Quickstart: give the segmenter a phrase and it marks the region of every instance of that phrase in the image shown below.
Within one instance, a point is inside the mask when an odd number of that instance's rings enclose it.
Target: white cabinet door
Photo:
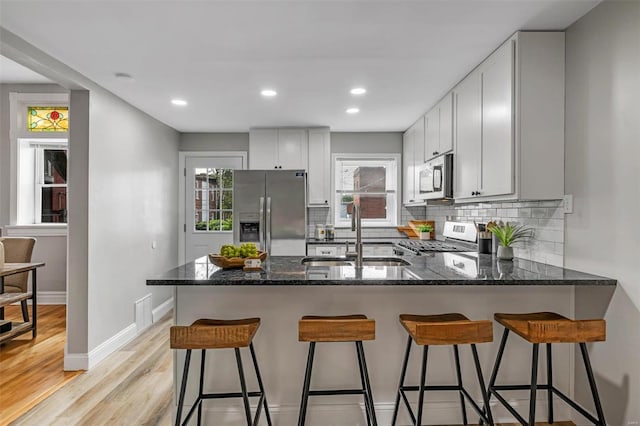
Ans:
[[[427,113],[425,117],[426,136],[425,137],[425,153],[424,157],[425,161],[430,159],[437,155],[439,151],[439,137],[440,117],[438,105]]]
[[[439,113],[439,150],[438,148],[439,155],[453,150],[453,93],[448,93],[440,102],[438,105]]]
[[[419,189],[419,166],[424,163],[425,151],[425,121],[423,116],[412,126],[414,130],[413,136],[414,140],[414,194],[412,198],[418,201]]]
[[[415,129],[411,126],[403,135],[403,152],[402,156],[403,178],[403,204],[413,203],[415,200],[415,181],[414,176],[415,176],[414,153],[414,139],[413,134],[415,133]]]
[[[480,74],[476,71],[465,78],[454,90],[456,110],[456,150],[454,171],[455,175],[454,184],[454,198],[470,198],[476,195],[478,184],[478,173],[481,143],[481,91]]]
[[[308,159],[308,195],[308,205],[320,205],[329,206],[331,197],[331,169],[330,146],[330,133],[329,129],[310,129],[308,132],[309,136]]]
[[[250,131],[249,146],[249,168],[254,170],[273,169],[278,166],[278,129],[253,129]]]
[[[514,193],[514,150],[513,127],[513,89],[514,85],[513,60],[514,45],[512,41],[505,44],[490,56],[481,67],[482,91],[482,143],[479,190],[481,196],[492,196]]]
[[[308,147],[307,130],[303,129],[278,129],[278,163],[277,165],[279,169],[307,169],[308,157]]]

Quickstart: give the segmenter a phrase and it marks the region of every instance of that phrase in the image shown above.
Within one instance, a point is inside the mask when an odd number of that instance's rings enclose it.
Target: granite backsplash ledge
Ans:
[[[426,217],[430,220],[434,220],[436,227],[436,235],[440,236],[443,232],[444,222],[448,220],[467,222],[487,223],[491,220],[528,225],[533,231],[533,236],[529,241],[514,245],[514,253],[516,257],[556,266],[564,266],[564,216],[562,200],[544,201],[508,202],[475,203],[447,206],[427,206],[426,211]]]

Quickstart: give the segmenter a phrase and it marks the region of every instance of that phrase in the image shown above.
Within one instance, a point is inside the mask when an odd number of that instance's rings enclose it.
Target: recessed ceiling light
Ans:
[[[346,110],[346,113],[350,114],[354,114],[359,113],[360,109],[356,107],[351,107]]]
[[[116,79],[123,81],[133,81],[134,79],[130,74],[122,72],[117,72],[113,75],[117,78]]]
[[[179,99],[172,99],[171,102],[173,105],[180,106],[185,106],[187,105],[187,101]]]
[[[366,93],[367,91],[365,88],[361,87],[355,87],[357,88],[352,88],[350,91],[351,94],[356,95],[361,95]]]
[[[269,89],[265,89],[261,91],[261,95],[265,97],[273,97],[277,95],[277,93],[275,90]]]

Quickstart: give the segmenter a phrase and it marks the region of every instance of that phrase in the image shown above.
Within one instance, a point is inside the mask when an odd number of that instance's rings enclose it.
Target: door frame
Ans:
[[[242,157],[242,169],[248,169],[247,151],[179,151],[179,161],[178,176],[179,180],[178,187],[178,236],[178,264],[182,266],[186,249],[185,245],[186,207],[186,193],[185,189],[186,179],[186,157]]]

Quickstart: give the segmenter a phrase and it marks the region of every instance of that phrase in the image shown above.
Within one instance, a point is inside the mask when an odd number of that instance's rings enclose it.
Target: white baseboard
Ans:
[[[323,404],[318,402],[321,398],[311,396],[307,411],[306,424],[310,426],[333,426],[337,425],[362,426],[366,425],[366,420],[363,403],[339,404]],[[423,413],[423,418],[428,420],[429,424],[462,424],[462,419],[459,400],[425,402]],[[230,424],[243,424],[245,417],[241,404],[230,406],[220,406],[218,401],[212,405],[205,401],[203,406],[204,418],[203,424],[208,425],[219,424],[221,419]],[[274,424],[288,425],[297,423],[299,412],[299,404],[290,405],[270,405],[269,408]],[[376,416],[378,424],[390,424],[393,415],[394,403],[375,403]],[[511,422],[515,420],[505,408],[493,399],[491,405],[495,422]],[[571,420],[571,414],[566,405],[558,399],[553,398],[558,402],[554,405],[555,411],[555,417],[560,420]],[[528,398],[509,398],[509,402],[525,417],[528,412]],[[411,423],[405,407],[400,403],[397,426],[405,426]],[[546,418],[546,394],[543,398],[537,400],[537,417]],[[477,421],[478,416],[467,403],[467,413],[469,420]],[[255,401],[252,401],[252,413],[255,413]],[[263,412],[260,418],[265,418]],[[191,407],[185,406],[187,411]],[[482,402],[476,401],[480,406]],[[414,402],[411,407],[416,407]]]
[[[84,353],[67,353],[65,346],[64,363],[63,367],[64,371],[71,371],[88,370],[89,367],[88,354]]]
[[[159,305],[159,306],[152,310],[152,319],[153,323],[157,322],[159,320],[172,309],[174,305],[174,301],[173,296],[166,301]]]
[[[67,298],[66,291],[38,291],[37,298],[38,304],[49,305],[66,305]]]
[[[133,323],[128,326],[89,352],[88,361],[88,365],[89,369],[93,367],[109,355],[119,349],[119,348],[133,340],[137,335],[136,328],[136,324]]]

